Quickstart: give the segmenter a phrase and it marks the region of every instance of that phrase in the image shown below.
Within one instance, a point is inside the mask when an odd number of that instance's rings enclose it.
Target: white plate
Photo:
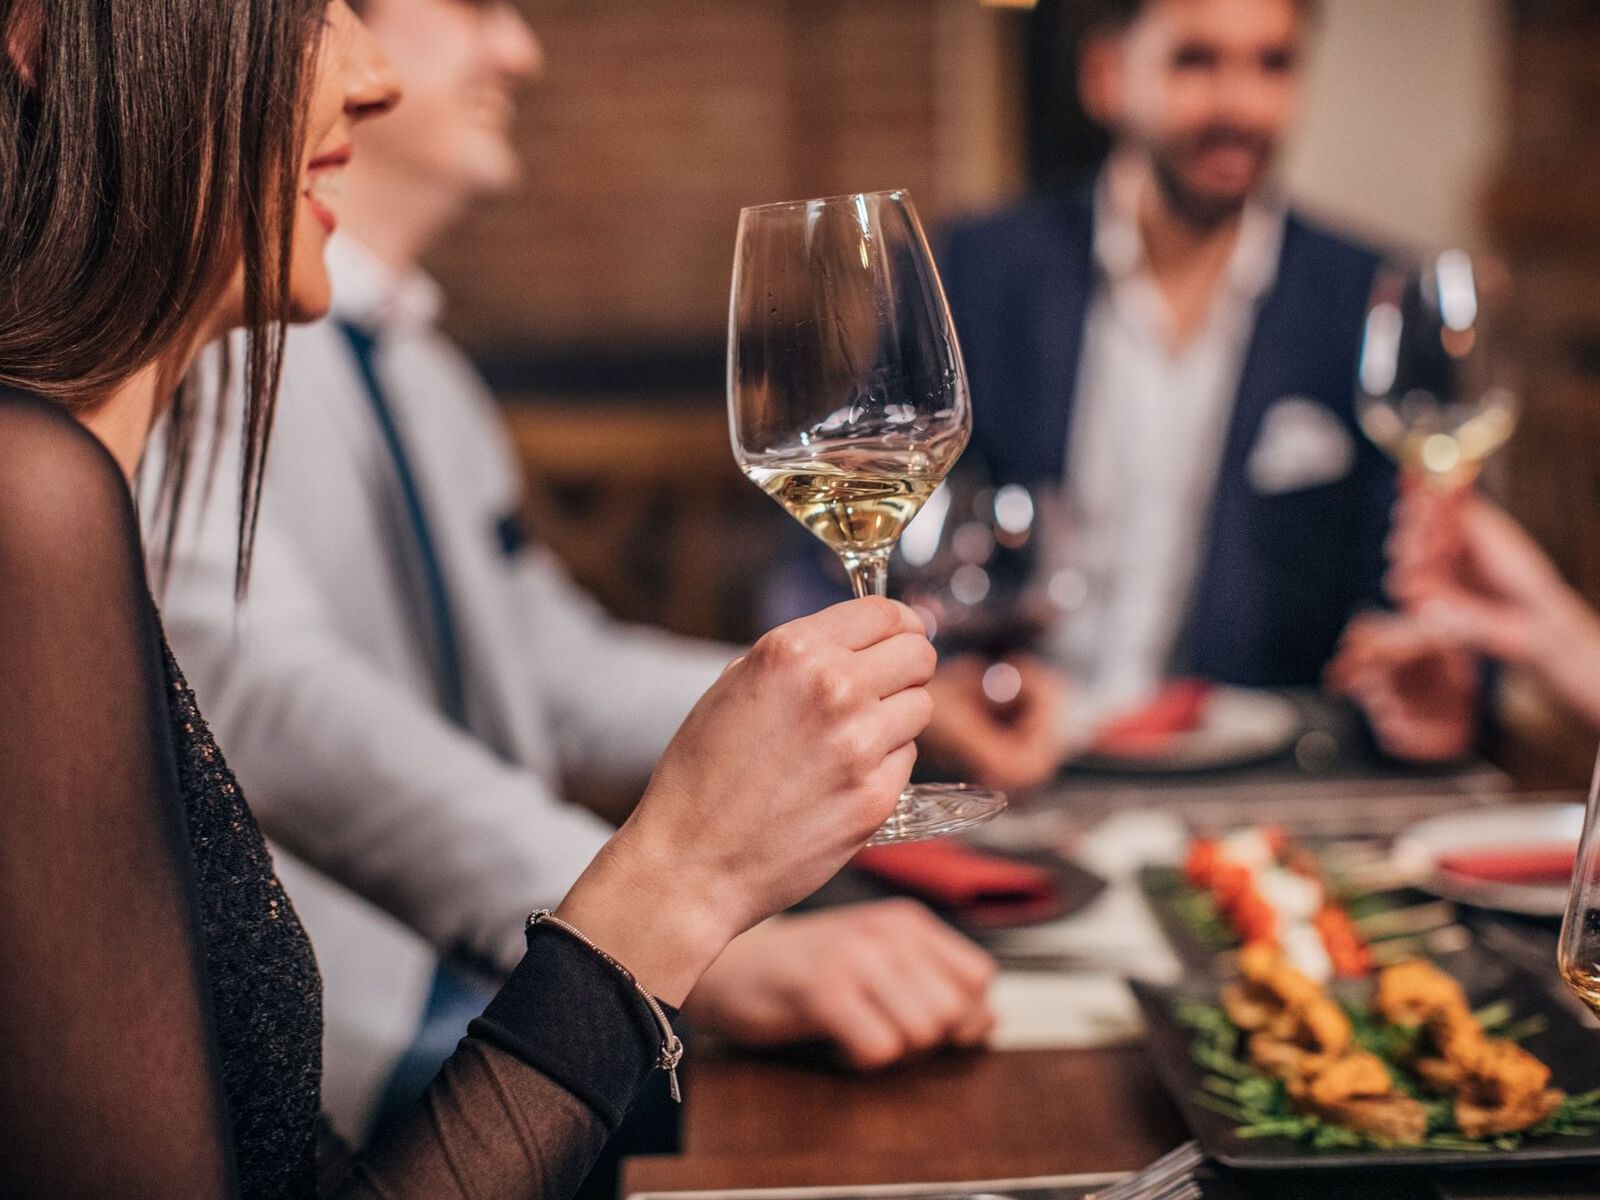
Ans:
[[[1431,818],[1408,828],[1395,842],[1392,853],[1395,867],[1417,886],[1436,895],[1472,906],[1534,916],[1562,916],[1567,898],[1567,887],[1505,883],[1470,879],[1435,868],[1440,857],[1478,850],[1509,850],[1525,846],[1546,846],[1569,843],[1576,847],[1582,828],[1585,806],[1579,803],[1528,803],[1478,808]]]
[[[1291,700],[1275,692],[1218,686],[1211,691],[1203,705],[1200,725],[1194,731],[1172,734],[1165,750],[1156,755],[1118,755],[1100,752],[1087,754],[1075,764],[1098,769],[1160,773],[1177,773],[1243,766],[1274,757],[1291,747],[1305,727],[1301,711]]]

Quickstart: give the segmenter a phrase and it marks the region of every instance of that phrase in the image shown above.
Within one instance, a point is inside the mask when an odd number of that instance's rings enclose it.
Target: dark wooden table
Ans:
[[[1137,1046],[1111,1049],[988,1053],[943,1056],[869,1077],[851,1077],[822,1066],[738,1056],[706,1059],[698,1063],[686,1106],[683,1155],[631,1158],[624,1168],[622,1195],[746,1188],[950,1183],[1109,1173],[1137,1169],[1184,1140],[1187,1134]],[[1205,1194],[1224,1200],[1592,1200],[1600,1196],[1600,1170],[1576,1168],[1386,1176],[1325,1176],[1274,1182],[1208,1173]]]
[[[1187,1133],[1138,1045],[1110,1048],[945,1054],[869,1076],[850,1075],[818,1062],[730,1053],[694,1055],[684,1118],[682,1155],[632,1158],[624,1168],[622,1193],[1007,1179],[1136,1170],[1186,1139]],[[1492,799],[1510,790],[1507,777],[1480,765],[1449,771],[1387,772],[1352,760],[1325,772],[1307,772],[1287,758],[1247,770],[1180,779],[1083,773],[1019,804],[1006,825],[1035,831],[1042,844],[1061,845],[1050,825],[1054,815],[1081,828],[1110,812],[1131,808],[1172,807],[1203,824],[1263,821],[1330,833],[1329,822],[1387,834],[1437,811]]]
[[[730,1187],[947,1181],[1127,1170],[1141,1166],[1185,1139],[1185,1130],[1138,1046],[1103,1049],[946,1054],[870,1076],[849,1075],[823,1066],[740,1055],[713,1058],[696,1064],[686,1105],[683,1155],[633,1159],[624,1173],[624,1193]]]

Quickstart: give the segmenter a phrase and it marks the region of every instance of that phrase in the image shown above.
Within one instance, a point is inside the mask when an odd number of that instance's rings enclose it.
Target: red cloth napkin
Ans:
[[[1041,903],[1055,898],[1056,878],[1046,867],[978,852],[958,842],[942,839],[908,845],[873,847],[862,850],[853,861],[856,867],[906,892],[944,908]]]
[[[1108,720],[1097,732],[1092,748],[1095,752],[1123,756],[1141,756],[1159,753],[1167,748],[1175,734],[1193,731],[1201,725],[1206,703],[1214,689],[1208,681],[1196,679],[1180,679],[1166,683],[1149,703],[1134,712]]]
[[[1549,845],[1545,846],[1525,846],[1441,855],[1436,862],[1439,870],[1478,880],[1510,884],[1533,885],[1566,885],[1574,871],[1576,848],[1571,845]]]

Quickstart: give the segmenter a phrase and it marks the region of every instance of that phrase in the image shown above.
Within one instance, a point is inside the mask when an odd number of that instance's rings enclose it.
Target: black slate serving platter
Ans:
[[[1193,978],[1172,988],[1132,983],[1147,1029],[1145,1044],[1157,1074],[1179,1108],[1185,1122],[1211,1159],[1235,1170],[1276,1172],[1413,1168],[1479,1169],[1558,1164],[1600,1163],[1600,1135],[1527,1137],[1516,1149],[1457,1150],[1440,1148],[1315,1148],[1289,1137],[1240,1138],[1232,1118],[1196,1103],[1206,1072],[1192,1057],[1193,1032],[1177,1020],[1173,1005],[1184,998],[1213,1004],[1219,995],[1215,978]],[[1442,958],[1438,964],[1461,982],[1475,1008],[1502,1001],[1509,1003],[1516,1021],[1542,1016],[1544,1028],[1520,1043],[1552,1068],[1552,1084],[1574,1095],[1600,1088],[1600,1031],[1585,1027],[1572,1010],[1557,1001],[1551,989],[1555,976],[1553,963],[1549,981],[1496,958],[1476,947]]]

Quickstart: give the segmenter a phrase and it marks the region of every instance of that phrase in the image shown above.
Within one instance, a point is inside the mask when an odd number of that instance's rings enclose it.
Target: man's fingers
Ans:
[[[996,1017],[991,1007],[985,1003],[971,1008],[960,1022],[949,1031],[948,1040],[953,1045],[961,1047],[973,1047],[985,1044],[996,1025]]]
[[[905,1053],[905,1044],[892,1021],[862,988],[835,988],[815,1005],[814,1012],[822,1035],[835,1042],[846,1061],[858,1069],[869,1070],[889,1065]]]
[[[968,939],[930,918],[934,925],[926,931],[923,943],[928,953],[940,961],[970,995],[983,996],[994,980],[998,967],[992,956]]]
[[[920,1035],[919,1048],[929,1048],[944,1042],[953,1028],[967,1018],[969,1010],[981,1004],[981,999],[972,995],[958,978],[951,975],[942,961],[907,949],[888,960],[901,992],[910,997],[924,1024],[913,1033]]]
[[[939,1044],[963,1003],[954,986],[928,969],[924,961],[901,953],[891,958],[888,953],[865,957],[861,963],[860,981],[870,1000],[892,1024],[904,1047],[910,1050],[927,1049]]]

